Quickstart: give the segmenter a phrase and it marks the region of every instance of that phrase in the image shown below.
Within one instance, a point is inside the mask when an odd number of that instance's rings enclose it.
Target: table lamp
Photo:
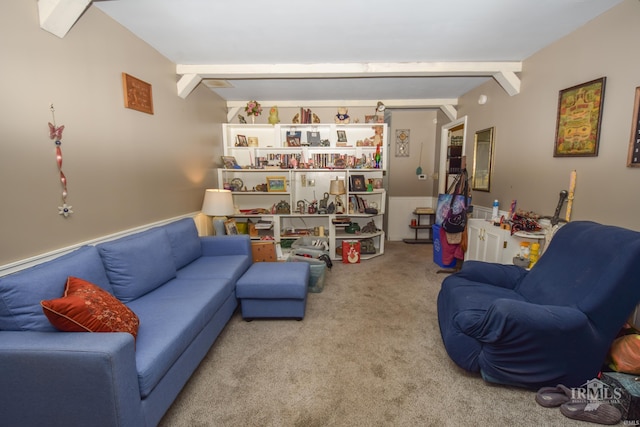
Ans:
[[[336,179],[330,182],[330,188],[329,192],[331,195],[335,195],[335,204],[336,208],[335,212],[338,214],[344,214],[345,212],[344,206],[341,199],[340,195],[346,194],[346,190],[344,180],[340,180],[337,176]]]
[[[202,209],[202,213],[209,216],[213,216],[213,227],[216,235],[225,235],[225,221],[227,220],[226,216],[234,214],[234,208],[232,195],[230,190],[211,189],[207,189],[205,193]]]

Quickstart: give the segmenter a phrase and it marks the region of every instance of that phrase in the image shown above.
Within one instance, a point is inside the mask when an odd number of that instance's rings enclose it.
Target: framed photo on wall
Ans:
[[[574,157],[597,156],[598,152],[602,111],[605,89],[606,76],[559,91],[556,133],[554,148],[554,157]]]

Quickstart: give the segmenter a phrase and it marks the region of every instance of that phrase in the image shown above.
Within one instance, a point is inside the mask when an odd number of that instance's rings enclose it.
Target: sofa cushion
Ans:
[[[188,279],[204,279],[215,278],[230,279],[235,283],[252,264],[252,258],[248,255],[228,255],[224,256],[203,256],[177,271],[177,277]]]
[[[98,249],[103,261],[107,275],[112,285],[115,296],[123,302],[129,302],[151,291],[174,277],[176,273],[175,264],[168,236],[165,230],[156,228],[112,241],[98,245]]]
[[[170,242],[174,257],[176,268],[179,269],[195,260],[202,255],[202,248],[200,238],[193,219],[189,218],[185,218],[166,225],[162,227],[166,230]]]
[[[139,316],[140,326],[136,346],[136,364],[141,395],[143,399],[149,395],[168,371],[183,354],[197,336],[222,306],[230,297],[234,298],[234,283],[226,279],[188,280],[176,278],[147,294],[126,304]]]
[[[47,319],[58,329],[67,332],[126,332],[132,334],[135,340],[138,331],[139,320],[135,313],[112,295],[92,283],[76,277],[69,277],[66,284],[64,293],[61,298],[40,301]]]
[[[63,294],[66,281],[69,276],[81,277],[99,286],[109,292],[113,292],[97,249],[92,246],[83,246],[75,251],[38,265],[0,278],[0,330],[31,331],[56,331],[44,314],[40,305],[40,301],[56,298]]]

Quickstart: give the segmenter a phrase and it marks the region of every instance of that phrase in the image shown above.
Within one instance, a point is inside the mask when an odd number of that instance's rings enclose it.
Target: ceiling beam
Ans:
[[[522,70],[522,62],[407,62],[405,63],[341,63],[289,64],[176,64],[176,73],[180,75],[198,75],[202,79],[265,79],[298,78],[357,78],[386,77],[433,77],[454,76],[474,77],[478,76],[493,77],[511,96],[519,93],[520,81],[515,73]],[[186,97],[184,90],[181,96]]]
[[[38,0],[38,7],[40,27],[60,38],[64,37],[90,4],[92,0]]]
[[[190,94],[201,81],[203,79],[199,75],[195,74],[184,74],[179,80],[177,84],[178,88],[178,96],[184,99]]]
[[[520,88],[521,82],[519,78],[512,72],[500,72],[493,75],[494,78],[510,96],[512,96],[520,93]]]

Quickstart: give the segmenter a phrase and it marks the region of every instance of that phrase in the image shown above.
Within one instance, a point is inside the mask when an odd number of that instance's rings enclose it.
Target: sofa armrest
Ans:
[[[475,282],[483,283],[510,289],[515,289],[522,279],[527,275],[528,271],[518,266],[493,263],[478,261],[465,261],[460,271],[453,275]]]
[[[200,237],[202,245],[203,256],[244,255],[252,256],[250,236],[246,235],[226,235],[224,236],[208,236]]]
[[[8,425],[81,425],[85,426],[102,425],[135,426],[144,425],[135,360],[134,339],[129,333],[79,333],[0,331],[0,390],[0,406],[3,410],[2,422]]]

